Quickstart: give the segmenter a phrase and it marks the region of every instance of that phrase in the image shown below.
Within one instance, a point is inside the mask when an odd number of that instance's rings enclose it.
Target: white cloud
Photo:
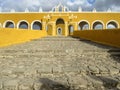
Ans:
[[[77,9],[80,5],[83,9],[84,10],[92,10],[93,8],[97,8],[96,9],[104,11],[108,9],[109,8],[110,8],[114,11],[120,11],[119,7],[120,1],[120,0],[109,0],[109,3],[108,0],[96,0],[96,1],[93,5],[88,3],[87,0],[75,0],[71,2],[71,0],[0,0],[0,7],[2,7],[2,11],[10,11],[11,9],[15,9],[17,11],[23,11],[27,8],[31,11],[38,11],[39,7],[41,7],[45,10],[50,10],[60,2],[65,5],[69,7],[68,8],[72,9],[73,10],[77,10]]]
[[[85,0],[75,0],[74,2],[68,1],[67,0],[67,5],[70,6],[77,5],[81,5],[85,3]]]

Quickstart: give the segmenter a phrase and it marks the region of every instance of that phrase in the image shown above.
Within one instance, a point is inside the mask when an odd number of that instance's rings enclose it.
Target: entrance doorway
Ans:
[[[56,20],[56,35],[65,35],[65,23],[63,19],[61,18],[60,18]]]
[[[62,35],[62,29],[63,28],[59,27],[57,29],[57,35]]]

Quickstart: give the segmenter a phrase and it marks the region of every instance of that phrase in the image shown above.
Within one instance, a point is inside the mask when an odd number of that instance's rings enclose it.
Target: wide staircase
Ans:
[[[32,40],[31,42],[27,42],[22,44],[9,46],[8,47],[0,48],[0,90],[119,90],[120,88],[120,59],[119,54],[120,56],[120,51],[118,48],[110,47],[91,42],[91,41],[86,40],[77,38],[58,36],[59,37],[50,37],[50,36],[45,38]]]

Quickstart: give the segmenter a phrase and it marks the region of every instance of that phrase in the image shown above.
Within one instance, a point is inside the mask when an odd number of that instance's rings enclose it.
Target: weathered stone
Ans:
[[[39,81],[35,81],[34,84],[34,90],[40,90],[43,84]]]
[[[33,90],[33,86],[34,80],[29,78],[24,78],[24,79],[20,81],[19,86],[19,90]]]
[[[64,66],[63,69],[64,72],[80,72],[78,67],[74,68],[76,67],[68,66]]]
[[[37,69],[37,73],[52,73],[52,66],[47,65],[43,65],[41,66]]]
[[[10,89],[14,90],[18,89],[16,87],[17,85],[19,90],[40,90],[41,88],[45,90],[57,90],[61,89],[63,90],[69,88],[66,86],[70,86],[71,89],[81,90],[104,90],[106,84],[114,86],[114,88],[119,88],[119,84],[118,86],[117,84],[120,79],[119,80],[120,72],[120,63],[117,62],[115,58],[110,57],[110,55],[107,51],[113,48],[105,47],[106,46],[96,44],[89,41],[80,41],[70,37],[48,37],[44,38],[33,41],[18,45],[14,45],[9,47],[4,48],[0,48],[0,82],[1,80],[0,86],[0,90],[10,90]],[[108,83],[112,81],[108,80],[113,78],[111,77],[115,77],[118,81],[114,84],[114,83]],[[44,83],[39,81],[40,77],[52,83]],[[16,78],[21,80],[15,83],[14,80],[12,82],[12,78]],[[103,78],[101,77],[105,76],[107,77],[99,80],[99,77]],[[88,75],[98,75],[92,77]],[[110,76],[112,76],[108,79],[105,79]],[[37,80],[33,80],[36,79],[37,77]],[[117,86],[115,87],[116,84]]]
[[[89,66],[90,72],[93,73],[98,74],[99,73],[99,69],[95,66]]]
[[[118,82],[117,87],[118,90],[120,90],[120,82]]]
[[[114,75],[119,73],[119,69],[112,67],[110,69],[110,74]]]
[[[54,73],[63,73],[62,66],[53,66],[52,71]]]
[[[0,90],[3,88],[3,81],[0,81]]]
[[[103,66],[100,65],[98,68],[99,68],[101,74],[108,74],[109,72],[107,68]]]
[[[80,75],[75,75],[73,76],[69,76],[69,83],[72,85],[79,85],[79,87],[80,87],[83,88],[81,87],[86,88],[88,84],[87,80],[82,76]]]
[[[18,88],[19,80],[17,79],[12,79],[4,81],[3,86],[4,90],[18,90]]]

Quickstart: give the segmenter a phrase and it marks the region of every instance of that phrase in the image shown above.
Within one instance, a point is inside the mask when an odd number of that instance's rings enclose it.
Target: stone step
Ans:
[[[38,77],[40,78],[11,78],[3,79],[5,78],[0,79],[0,89],[3,90],[82,90],[80,89],[84,90],[88,90],[86,89],[91,90],[119,90],[119,87],[120,83],[116,78],[110,77],[105,77],[103,76],[99,77],[91,75],[76,75],[74,76],[73,74],[67,75],[65,76],[61,74],[58,78],[57,75],[57,74],[52,75],[50,74],[42,74],[42,75]],[[41,78],[44,77],[45,77],[46,75],[46,78]],[[61,81],[60,79],[61,77]]]
[[[60,36],[61,37],[48,37],[40,39],[36,39],[30,42],[25,43],[17,45],[15,45],[3,48],[0,49],[0,90],[53,90],[106,90],[108,89],[115,90],[119,89],[120,75],[120,63],[111,56],[111,51],[109,50],[114,50],[114,48],[110,47],[108,47],[87,41],[86,40]],[[116,54],[116,51],[112,51],[112,53],[115,52]]]

